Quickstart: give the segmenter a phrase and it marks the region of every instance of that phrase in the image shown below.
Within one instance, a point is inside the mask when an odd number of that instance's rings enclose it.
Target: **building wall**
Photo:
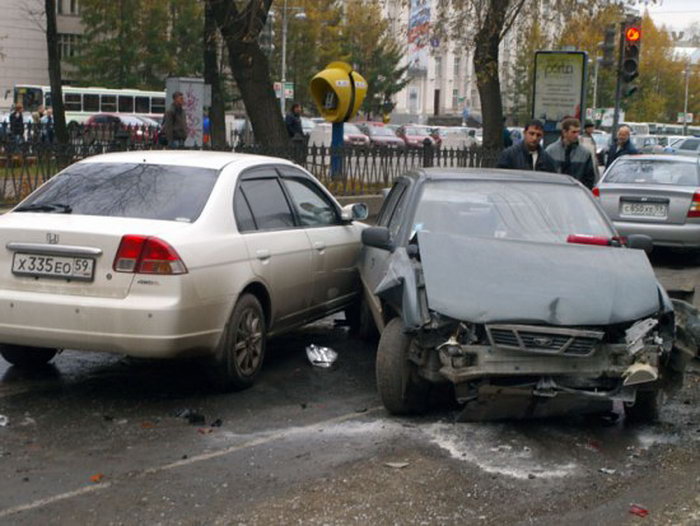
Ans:
[[[45,30],[44,0],[2,0],[2,16],[0,16],[0,84],[0,110],[8,110],[12,102],[12,89],[15,84],[28,83],[45,85],[49,84],[48,71],[48,63]],[[63,15],[57,16],[57,29],[60,39],[63,34],[80,34],[82,30],[78,13],[79,7],[77,0],[56,0],[62,3]],[[63,65],[65,72],[64,78],[70,77],[70,69]]]

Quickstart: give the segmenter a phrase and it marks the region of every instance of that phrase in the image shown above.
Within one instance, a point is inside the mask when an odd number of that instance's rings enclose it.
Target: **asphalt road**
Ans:
[[[374,389],[374,347],[352,339],[329,318],[272,344],[261,379],[250,391],[219,395],[208,390],[195,363],[139,361],[106,354],[64,351],[50,368],[29,376],[0,364],[0,412],[10,423],[0,428],[0,524],[241,524],[254,525],[287,524],[700,524],[700,365],[692,364],[683,392],[668,405],[661,423],[647,427],[628,427],[622,418],[578,417],[521,422],[457,423],[457,408],[437,398],[430,414],[419,418],[394,418],[382,409]],[[310,343],[332,346],[340,356],[330,371],[310,366],[303,349]],[[645,519],[629,513],[633,503],[650,512]]]

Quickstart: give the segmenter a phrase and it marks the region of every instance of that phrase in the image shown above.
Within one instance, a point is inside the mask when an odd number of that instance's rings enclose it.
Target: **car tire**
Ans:
[[[416,366],[407,358],[412,339],[409,335],[405,334],[403,328],[403,323],[400,317],[396,317],[389,322],[382,333],[379,341],[376,360],[376,381],[380,397],[386,409],[392,414],[401,415],[421,413],[425,411],[427,404],[427,397],[430,384],[424,379],[417,375]]]
[[[225,391],[242,390],[251,387],[254,383],[260,371],[264,359],[266,343],[266,324],[264,312],[258,299],[253,294],[244,294],[238,300],[227,324],[216,353],[213,366],[214,380],[218,388]]]
[[[37,369],[47,364],[57,353],[56,349],[47,348],[29,347],[14,345],[2,345],[0,348],[0,354],[6,361],[19,368],[26,369]]]
[[[626,422],[633,424],[644,424],[656,422],[659,417],[661,408],[665,401],[666,396],[664,390],[660,388],[646,390],[637,390],[635,404],[629,404],[625,403],[624,407]]]
[[[377,328],[368,305],[363,296],[345,310],[346,319],[349,326],[349,331],[351,336],[364,341],[376,341],[379,335]]]

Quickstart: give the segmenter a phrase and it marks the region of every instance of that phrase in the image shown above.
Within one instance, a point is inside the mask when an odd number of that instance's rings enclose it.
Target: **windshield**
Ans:
[[[609,237],[614,235],[601,213],[584,190],[578,187],[557,184],[485,181],[433,181],[425,184],[416,212],[412,234],[419,230],[477,237],[525,240],[566,244],[568,235],[577,234]]]
[[[34,211],[52,211],[60,204],[61,211],[70,210],[74,214],[168,220],[191,222],[196,220],[208,199],[218,175],[218,170],[170,165],[119,163],[77,163],[55,176],[26,199],[18,208]]]
[[[405,134],[407,135],[422,136],[429,136],[429,130],[426,128],[407,127],[405,130]]]
[[[363,135],[363,134],[358,127],[354,124],[349,123],[345,123],[344,126],[344,133],[348,134],[357,135]]]
[[[654,184],[678,186],[700,186],[700,180],[698,176],[698,165],[693,162],[689,163],[670,160],[654,160],[650,159],[638,160],[627,159],[623,157],[611,167],[605,177],[604,182],[622,184]]]
[[[376,126],[369,126],[368,130],[372,136],[385,136],[396,137],[395,133],[390,129],[384,127]]]

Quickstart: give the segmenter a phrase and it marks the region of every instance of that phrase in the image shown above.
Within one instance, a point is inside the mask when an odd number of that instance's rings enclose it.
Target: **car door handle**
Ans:
[[[318,241],[313,243],[313,247],[318,251],[321,251],[325,249],[326,247],[325,243],[323,242]]]
[[[271,256],[270,251],[267,249],[260,249],[256,250],[256,255],[257,259],[262,260],[266,260],[270,258]]]

